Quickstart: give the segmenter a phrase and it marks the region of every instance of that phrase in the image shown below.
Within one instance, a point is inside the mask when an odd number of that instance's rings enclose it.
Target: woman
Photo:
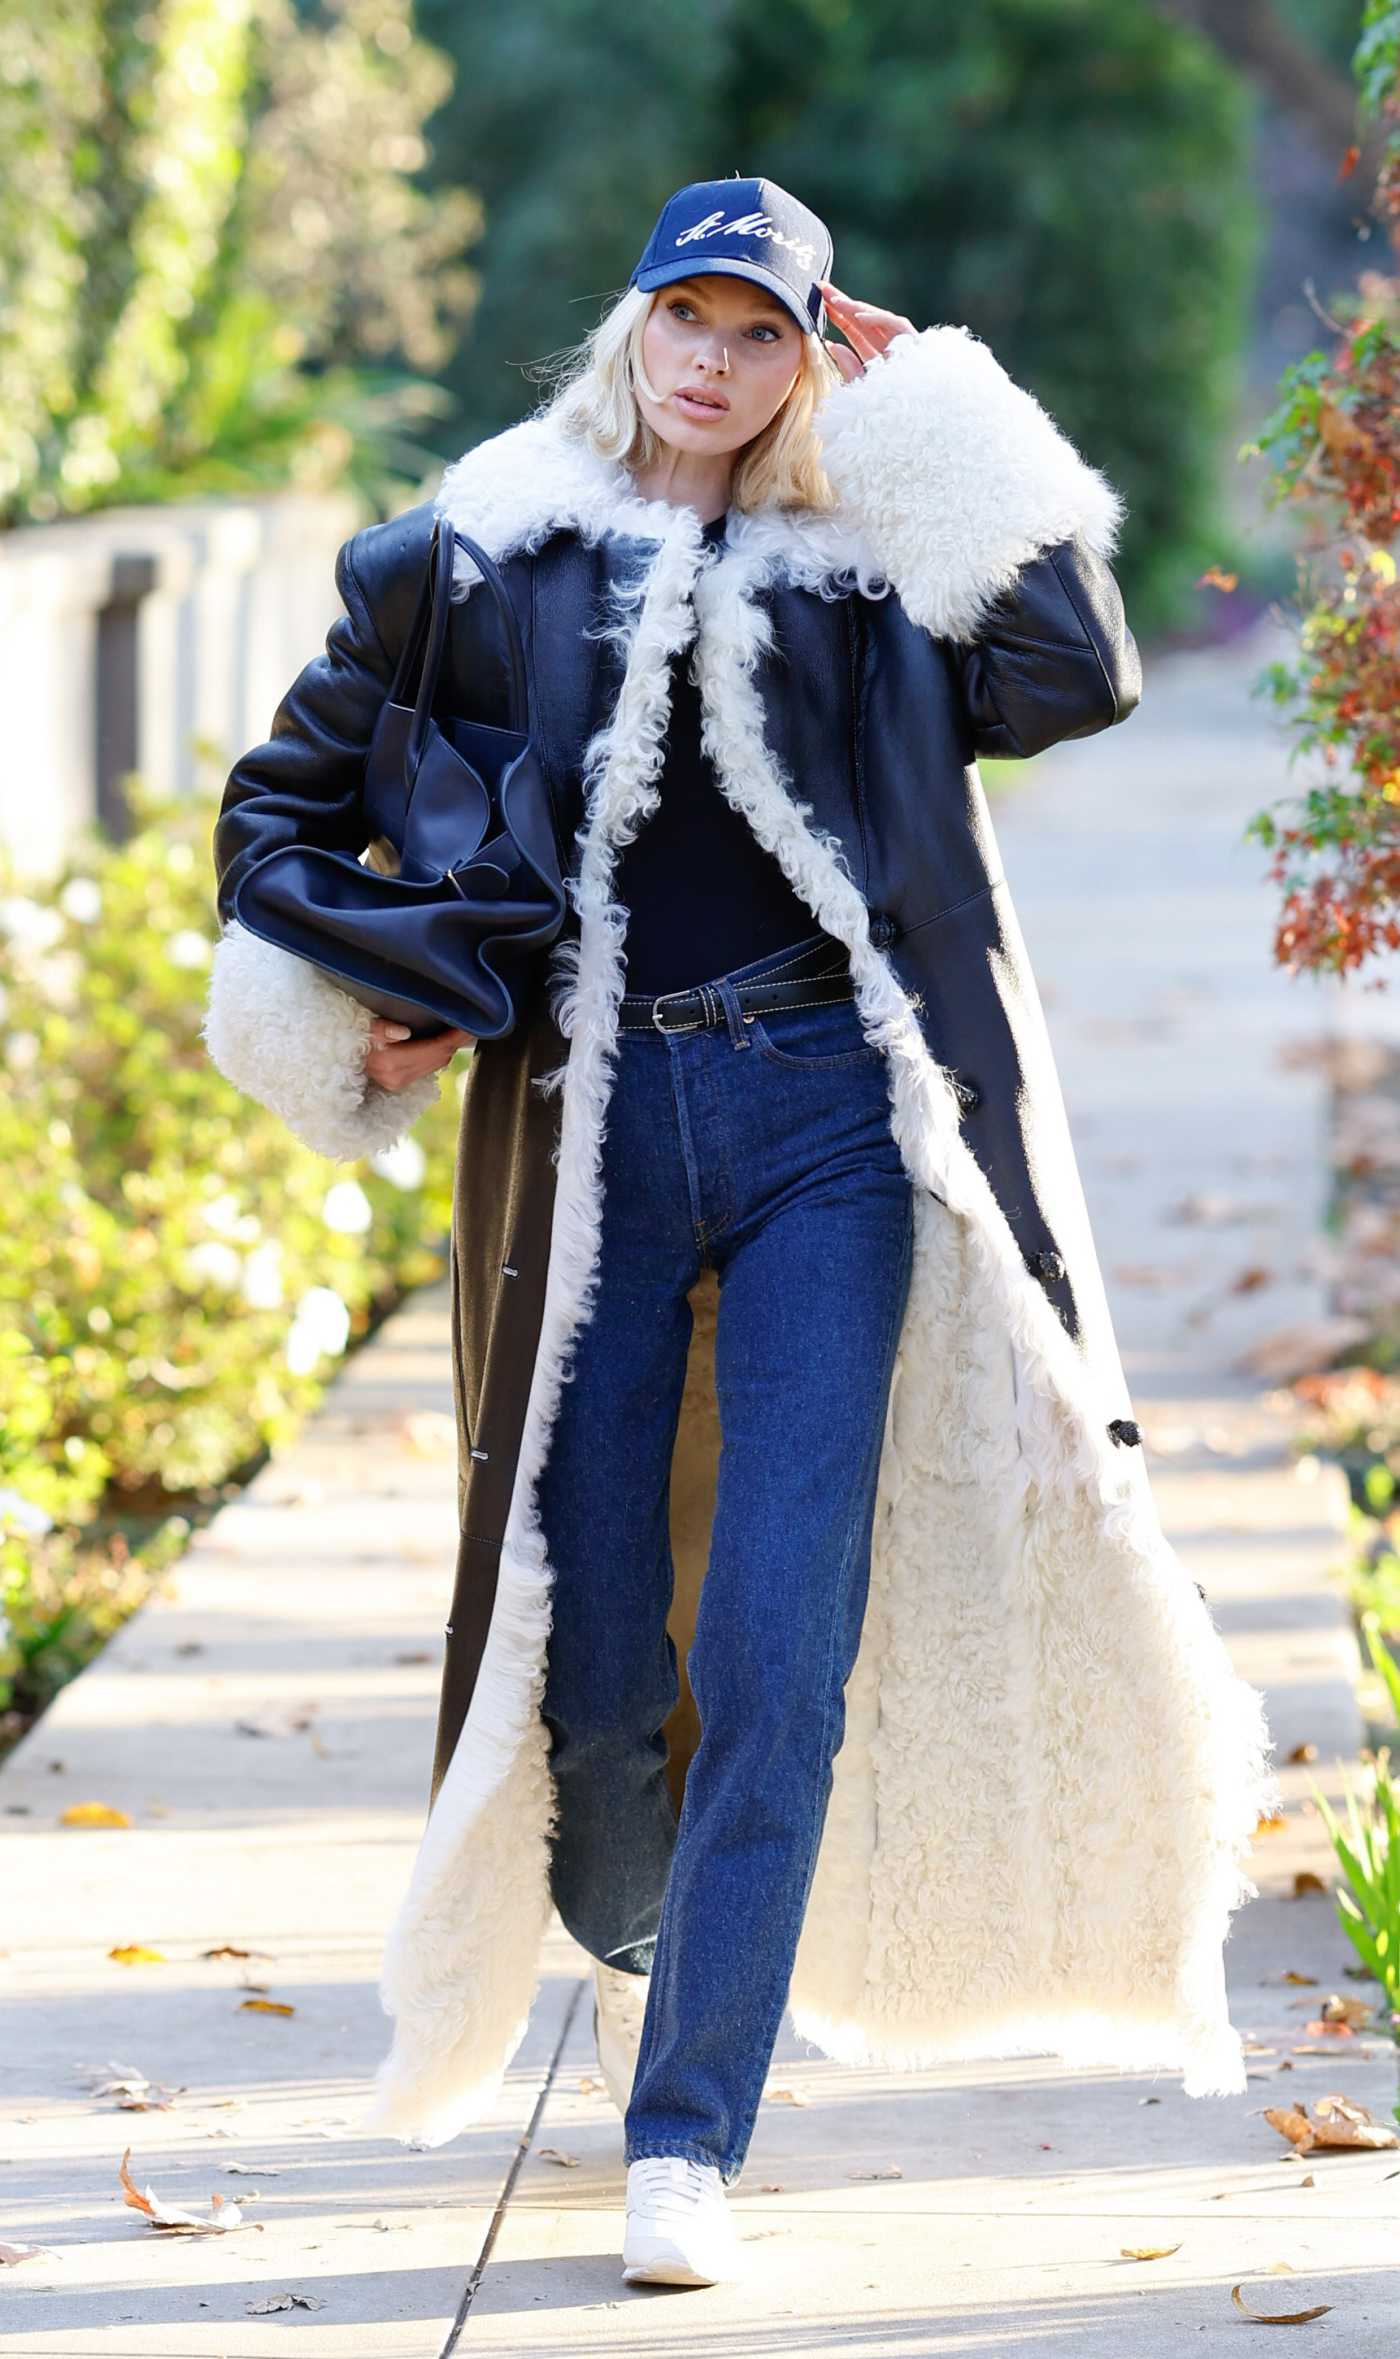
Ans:
[[[737,2265],[724,2193],[741,2169],[785,1997],[800,2031],[837,2058],[899,2064],[1047,2050],[1085,2064],[1179,2069],[1193,2095],[1244,2086],[1220,1953],[1268,1781],[1263,1720],[1155,1518],[1048,1041],[976,765],[1117,725],[1139,702],[1141,669],[1110,564],[1123,502],[977,338],[861,303],[834,286],[824,224],[771,181],[693,183],[667,201],[631,279],[543,409],[456,460],[433,501],[351,538],[336,568],[346,612],[228,784],[214,843],[222,917],[246,866],[292,836],[363,851],[362,758],[413,611],[435,514],[444,512],[497,558],[533,649],[534,714],[555,801],[572,918],[516,1031],[473,1052],[463,1107],[452,1259],[461,1538],[426,1832],[387,1947],[381,1993],[396,2023],[370,2126],[439,2144],[481,2111],[522,2033],[551,1900],[594,1959],[600,2057],[626,2124],[628,2277],[708,2284]],[[206,1034],[220,1068],[331,1156],[387,1146],[430,1104],[464,1034],[407,1040],[306,966],[228,922],[216,955]],[[505,660],[475,568],[458,547],[450,708],[504,718]]]

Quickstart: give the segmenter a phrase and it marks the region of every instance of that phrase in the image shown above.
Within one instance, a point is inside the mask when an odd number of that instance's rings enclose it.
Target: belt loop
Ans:
[[[744,1023],[737,990],[728,975],[717,978],[711,989],[718,994],[727,1022],[731,1045],[737,1049],[748,1049],[753,1046],[748,1027]]]

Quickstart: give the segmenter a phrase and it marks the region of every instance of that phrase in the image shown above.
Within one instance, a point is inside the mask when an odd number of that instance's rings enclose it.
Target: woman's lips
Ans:
[[[717,402],[707,402],[678,391],[673,397],[679,407],[688,414],[701,418],[716,418],[727,414],[726,409]]]

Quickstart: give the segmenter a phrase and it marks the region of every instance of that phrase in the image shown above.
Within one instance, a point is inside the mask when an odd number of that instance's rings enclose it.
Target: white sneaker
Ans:
[[[600,2069],[610,2097],[620,2113],[625,2114],[629,2102],[642,2032],[651,1977],[623,1971],[595,1960],[594,2030]]]
[[[640,2158],[628,2165],[623,2270],[624,2281],[691,2287],[710,2285],[741,2274],[742,2253],[728,2208],[724,2185],[717,2167],[674,2156]]]

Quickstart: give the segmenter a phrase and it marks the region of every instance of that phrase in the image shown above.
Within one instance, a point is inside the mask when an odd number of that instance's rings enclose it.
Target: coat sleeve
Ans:
[[[1011,590],[1002,594],[972,644],[952,646],[978,757],[1026,758],[1061,740],[1092,735],[1127,718],[1139,704],[1142,684],[1139,652],[1125,619],[1121,591],[1107,563],[1079,536],[1028,561]]]
[[[360,854],[368,843],[362,796],[365,757],[394,671],[355,571],[356,533],[338,551],[334,573],[344,610],[330,625],[324,650],[303,668],[277,706],[268,740],[240,757],[228,776],[212,838],[220,937],[215,947],[202,1035],[214,1064],[235,1087],[280,1117],[306,1145],[333,1159],[353,1159],[388,1148],[407,1133],[440,1094],[441,1072],[428,1073],[396,1093],[366,1080],[363,1069],[371,1012],[312,964],[253,934],[232,916],[232,896],[243,875],[266,853],[294,841]]]
[[[1015,383],[984,342],[960,325],[942,325],[900,334],[855,377],[830,391],[815,414],[827,474],[883,574],[911,617],[945,642],[959,675],[978,753],[1025,756],[1066,737],[1091,734],[1129,716],[1142,695],[1140,660],[1109,563],[1126,510],[1122,496],[1079,452],[1029,391]]]

